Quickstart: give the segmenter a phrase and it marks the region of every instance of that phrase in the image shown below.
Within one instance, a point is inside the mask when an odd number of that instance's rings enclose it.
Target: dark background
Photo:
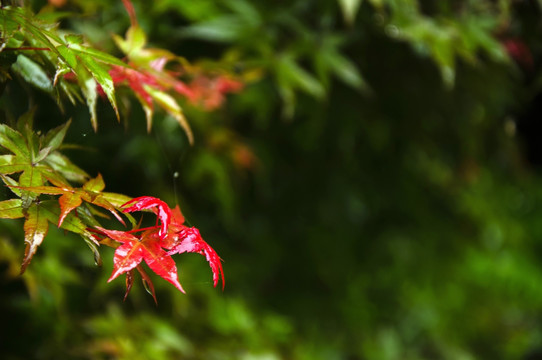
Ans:
[[[187,218],[224,260],[226,290],[212,288],[211,275],[203,257],[193,254],[175,257],[186,296],[156,277],[158,307],[138,282],[124,303],[124,281],[105,282],[111,273],[113,251],[103,248],[104,267],[94,268],[92,254],[80,239],[52,229],[23,277],[16,276],[24,247],[20,222],[0,221],[1,297],[0,354],[7,359],[391,359],[535,359],[542,342],[542,180],[540,66],[540,7],[536,1],[519,1],[507,7],[487,1],[412,2],[414,6],[387,1],[362,1],[357,12],[341,11],[340,2],[212,1],[184,2],[171,0],[152,3],[134,1],[139,20],[153,46],[166,48],[196,63],[205,57],[234,65],[239,73],[255,67],[262,73],[216,111],[205,111],[187,103],[183,106],[196,135],[195,146],[188,146],[181,127],[164,115],[155,117],[152,134],[146,134],[143,113],[135,101],[120,125],[106,101],[99,103],[100,132],[93,133],[85,107],[69,107],[63,115],[51,98],[13,83],[3,96],[4,111],[23,112],[28,107],[26,93],[39,105],[36,126],[48,129],[74,117],[66,142],[83,147],[64,151],[92,176],[102,173],[109,191],[160,197],[172,205],[178,202]],[[130,23],[121,3],[72,1],[63,8],[81,14],[62,20],[62,26],[81,33],[103,48],[116,54],[108,33],[123,33]],[[506,52],[507,40],[524,50]]]

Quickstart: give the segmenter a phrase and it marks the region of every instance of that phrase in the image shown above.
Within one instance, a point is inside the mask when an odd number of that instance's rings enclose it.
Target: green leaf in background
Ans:
[[[340,38],[330,36],[323,39],[320,49],[316,53],[314,57],[315,69],[320,79],[324,85],[329,86],[330,82],[330,73],[334,75],[347,85],[359,90],[366,90],[367,86],[356,66],[352,61],[340,53],[339,48],[341,44]]]
[[[462,59],[475,64],[483,53],[488,54],[493,61],[500,62],[508,62],[508,57],[495,34],[501,23],[497,20],[508,18],[508,6],[485,7],[487,11],[478,11],[477,5],[473,3],[465,6],[471,10],[466,17],[460,18],[452,12],[446,12],[440,17],[431,17],[423,14],[417,1],[407,4],[390,2],[391,14],[390,20],[384,25],[388,35],[399,40],[407,41],[423,56],[429,56],[439,68],[445,86],[449,89],[454,86],[456,74],[456,60]]]
[[[262,24],[262,19],[259,12],[250,2],[243,0],[228,0],[223,2],[231,11],[231,13],[215,16],[209,19],[205,19],[176,31],[176,35],[183,37],[187,37],[200,39],[208,41],[229,43],[246,39],[248,34],[258,32],[259,28]]]
[[[286,56],[279,59],[278,71],[277,75],[279,80],[284,86],[297,88],[315,97],[320,99],[325,96],[325,89],[319,81],[308,72],[298,65],[296,61],[292,58]]]
[[[129,28],[126,33],[125,39],[115,34],[113,35],[113,39],[117,45],[127,57],[131,59],[135,56],[143,49],[147,42],[146,34],[141,27],[136,25]]]
[[[241,38],[246,32],[248,30],[246,22],[239,15],[222,15],[222,16],[186,27],[178,31],[177,34],[186,37],[196,38],[209,41],[229,43]]]
[[[187,18],[193,21],[207,20],[211,18],[215,17],[221,13],[220,4],[214,0],[200,0],[196,2],[180,2],[176,0],[163,0],[156,3],[155,10],[160,13],[176,11],[182,14]]]
[[[187,121],[181,108],[174,98],[170,95],[164,92],[155,89],[149,86],[144,86],[144,88],[160,106],[176,120],[183,129],[191,145],[194,141],[193,133]],[[149,123],[147,123],[148,127],[149,129]]]
[[[17,56],[17,61],[13,64],[12,69],[17,73],[24,78],[25,81],[43,91],[50,93],[53,89],[53,85],[51,80],[41,66],[36,63],[29,58],[21,54]]]
[[[288,119],[293,115],[295,104],[295,90],[301,90],[321,100],[325,95],[325,88],[318,80],[296,63],[295,59],[287,55],[279,56],[276,66],[276,77],[278,86],[285,105],[285,115]]]
[[[420,16],[417,21],[410,22],[406,25],[398,28],[398,38],[402,39],[406,39],[411,42],[415,49],[419,49],[421,53],[428,52],[433,58],[433,59],[440,69],[443,81],[448,88],[453,87],[455,80],[455,52],[454,45],[452,40],[456,38],[456,30],[451,26],[441,26],[432,19],[424,18]]]
[[[362,0],[338,0],[340,6],[345,20],[349,25],[353,24],[359,8],[362,2]]]
[[[263,20],[259,10],[255,7],[255,3],[249,1],[243,0],[225,0],[226,7],[236,14],[238,14],[250,27],[255,28],[262,25]]]

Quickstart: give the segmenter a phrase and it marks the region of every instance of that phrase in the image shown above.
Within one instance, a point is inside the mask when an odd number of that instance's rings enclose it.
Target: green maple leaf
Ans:
[[[21,267],[21,273],[23,273],[47,234],[50,222],[55,224],[60,215],[60,210],[57,203],[51,200],[36,202],[32,202],[30,206],[24,207],[22,199],[8,199],[10,200],[0,201],[0,218],[10,219],[25,218],[24,226],[25,240],[26,245],[24,257]],[[68,213],[60,227],[68,231],[76,233],[82,236],[94,253],[96,263],[100,265],[101,261],[97,248],[98,244],[93,237],[82,220]]]
[[[13,154],[0,155],[0,172],[5,183],[7,179],[6,175],[20,173],[17,185],[21,187],[32,187],[45,185],[46,179],[55,179],[62,182],[66,178],[78,181],[84,180],[89,177],[85,172],[73,164],[65,157],[57,151],[63,140],[70,122],[50,131],[44,136],[39,136],[32,131],[33,110],[19,118],[18,124],[19,132],[4,124],[0,124],[0,146]],[[23,189],[20,195],[24,207],[28,208],[37,197],[36,193]]]
[[[62,212],[58,204],[54,201],[45,201],[38,199],[38,193],[25,188],[45,186],[47,182],[67,183],[67,179],[83,182],[89,176],[58,151],[63,141],[70,122],[51,130],[44,135],[38,135],[32,129],[34,111],[30,111],[21,117],[17,123],[17,130],[4,124],[0,124],[0,147],[10,154],[0,155],[0,176],[2,180],[19,198],[7,200],[0,202],[0,218],[6,218],[10,219],[25,218],[24,227],[26,248],[21,273],[25,270],[33,256],[47,234],[49,223],[59,224],[61,228],[81,235],[93,250],[98,263],[100,262],[98,252],[91,233],[87,231],[87,226],[81,219],[69,214],[64,214],[62,223],[58,221]],[[13,174],[19,174],[17,178],[13,178]]]
[[[3,46],[0,46],[0,53],[5,45],[14,49],[24,45],[28,45],[36,50],[32,55],[33,60],[29,57],[20,54],[13,68],[27,82],[51,94],[55,85],[59,84],[59,89],[73,102],[80,98],[79,91],[83,94],[90,112],[92,125],[95,131],[98,125],[96,116],[97,84],[101,87],[119,119],[118,107],[116,101],[114,84],[109,72],[111,66],[127,67],[127,64],[113,56],[85,44],[82,35],[69,34],[61,37],[56,24],[36,16],[29,8],[11,7],[2,7],[0,11],[0,34],[2,34]],[[79,89],[74,88],[71,84],[63,79],[63,75],[71,73],[76,76]],[[50,68],[57,69],[52,82],[48,74]]]
[[[127,68],[127,64],[108,54],[84,45],[82,36],[69,35],[65,37],[65,44],[59,45],[56,50],[68,66],[77,76],[78,82],[85,97],[91,114],[91,122],[94,130],[97,131],[96,102],[97,94],[95,85],[99,84],[113,108],[118,119],[120,118],[116,101],[115,92],[113,81],[109,73],[109,66],[113,65]],[[59,71],[65,71],[65,70],[59,67]]]
[[[157,69],[156,63],[174,61],[186,65],[187,60],[166,50],[146,47],[147,40],[146,35],[137,23],[133,23],[126,33],[126,40],[116,34],[112,36],[117,45],[126,55],[133,69],[120,69],[112,67],[113,80],[122,79],[133,91],[144,110],[147,121],[147,129],[150,133],[155,103],[174,118],[184,130],[191,145],[194,140],[192,131],[185,117],[181,107],[176,100],[162,89],[169,88],[184,88],[185,85],[163,69]]]
[[[131,198],[119,194],[102,192],[106,186],[102,177],[99,173],[97,177],[89,180],[80,188],[76,188],[52,178],[48,179],[54,186],[42,186],[20,187],[21,189],[35,193],[54,195],[60,195],[59,202],[61,212],[58,221],[59,228],[68,214],[82,205],[83,201],[104,208],[113,214],[121,223],[125,225],[124,221],[120,216],[111,201],[115,202],[126,201]]]

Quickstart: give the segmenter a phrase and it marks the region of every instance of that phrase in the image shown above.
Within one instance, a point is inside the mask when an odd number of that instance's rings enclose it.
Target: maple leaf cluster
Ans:
[[[151,129],[155,103],[177,120],[186,133],[189,143],[193,143],[193,135],[180,106],[171,94],[181,95],[194,105],[203,107],[207,111],[214,110],[223,104],[226,94],[239,92],[245,85],[233,76],[225,73],[210,74],[190,64],[187,60],[164,49],[147,47],[147,36],[137,22],[136,13],[130,0],[123,0],[124,5],[130,17],[131,25],[124,38],[113,34],[113,39],[118,47],[125,55],[126,64],[115,64],[108,70],[114,86],[126,86],[130,88],[143,108],[147,119],[147,129]],[[168,64],[176,64],[176,70],[166,70]],[[100,84],[98,84],[99,93],[106,95],[101,89]]]
[[[139,100],[144,108],[148,107],[150,110],[154,110],[154,103],[153,98],[156,98],[155,92],[173,91],[184,97],[193,105],[200,106],[209,111],[219,108],[224,102],[228,93],[237,93],[243,89],[244,84],[230,75],[210,75],[201,73],[191,74],[192,81],[184,81],[178,80],[182,72],[166,71],[163,66],[170,60],[165,56],[155,60],[150,63],[150,68],[145,68],[131,62],[127,64],[132,68],[117,66],[113,66],[109,72],[115,86],[127,86],[132,90]],[[99,89],[100,93],[105,96],[100,87]]]
[[[145,196],[133,199],[121,194],[105,192],[105,184],[101,175],[91,178],[82,170],[73,164],[59,151],[70,122],[56,128],[43,135],[36,135],[32,129],[34,111],[30,111],[18,120],[17,130],[0,123],[0,147],[9,154],[0,154],[0,178],[18,198],[0,201],[0,218],[9,219],[25,218],[24,229],[26,246],[21,273],[26,269],[48,232],[49,224],[54,224],[63,229],[80,235],[94,252],[97,264],[101,263],[98,246],[103,245],[115,247],[114,268],[110,281],[126,273],[127,296],[131,288],[135,269],[140,273],[143,283],[156,300],[153,283],[140,263],[145,262],[152,271],[172,284],[184,294],[184,290],[179,282],[176,265],[171,256],[186,252],[194,252],[205,256],[212,270],[214,287],[221,279],[224,286],[224,278],[221,260],[214,250],[202,239],[198,229],[184,225],[185,220],[178,206],[172,209],[163,201],[155,197]],[[122,231],[104,229],[93,215],[108,217],[100,209],[106,210],[125,226],[125,222],[119,212],[123,212],[132,225],[132,230]],[[156,226],[139,228],[135,220],[130,214],[136,211],[150,211],[157,216]],[[73,187],[68,180],[83,183],[81,187]],[[42,195],[59,196],[57,202]]]
[[[135,271],[139,272],[145,286],[156,299],[152,282],[142,266],[143,261],[152,270],[184,293],[172,255],[188,252],[198,253],[205,256],[212,270],[214,287],[224,278],[221,260],[216,253],[202,238],[197,228],[184,225],[184,218],[178,206],[172,209],[161,199],[145,196],[130,200],[128,196],[104,191],[105,183],[100,173],[94,179],[68,159],[60,150],[71,121],[43,134],[33,130],[34,110],[30,110],[11,125],[0,124],[0,179],[16,197],[0,201],[0,219],[24,219],[25,254],[21,267],[22,275],[47,235],[51,224],[81,236],[94,253],[96,264],[102,264],[98,246],[104,245],[116,248],[113,273],[109,281],[126,274],[127,296],[132,286]],[[98,127],[96,101],[99,94],[108,99],[120,120],[116,97],[116,86],[128,86],[141,104],[145,113],[149,131],[156,104],[177,120],[186,133],[189,142],[193,144],[193,135],[180,106],[172,94],[181,95],[190,102],[211,110],[221,105],[227,93],[240,91],[244,84],[225,71],[207,72],[191,65],[183,58],[163,49],[148,48],[146,35],[138,24],[135,12],[130,0],[122,0],[130,17],[131,25],[124,38],[113,34],[113,39],[126,56],[122,60],[89,46],[81,35],[59,33],[55,24],[36,20],[31,10],[17,6],[0,8],[0,30],[5,45],[1,50],[33,51],[32,56],[20,54],[11,69],[18,73],[25,81],[47,92],[58,91],[73,103],[77,100],[85,100],[91,116],[91,124],[95,131]],[[135,211],[151,211],[157,216],[156,226],[141,229],[130,214]],[[123,231],[104,229],[96,217],[110,218],[107,211],[126,227],[125,218],[132,224],[131,230]],[[10,79],[10,74],[0,68],[0,74]],[[55,68],[54,76],[48,72]]]
[[[158,275],[175,286],[181,292],[185,292],[178,279],[177,268],[175,263],[171,256],[175,254],[190,252],[198,253],[205,256],[210,265],[213,275],[213,283],[215,288],[221,278],[224,288],[224,275],[220,257],[202,238],[197,228],[184,225],[184,218],[178,206],[172,209],[160,199],[148,196],[143,196],[131,200],[123,205],[125,213],[137,211],[150,210],[157,216],[157,224],[152,227],[127,231],[110,230],[98,227],[98,233],[113,241],[122,244],[115,250],[113,272],[108,281],[110,282],[122,274],[126,274],[126,298],[131,288],[133,281],[133,272],[135,268],[141,275],[143,281],[156,300],[152,283],[140,264],[143,261]],[[99,239],[100,243],[105,239]]]
[[[118,119],[119,115],[115,98],[115,89],[126,86],[136,98],[144,110],[148,132],[151,128],[156,105],[176,120],[185,132],[189,142],[192,144],[194,140],[192,131],[175,96],[180,96],[193,105],[210,112],[220,107],[226,99],[227,94],[240,92],[244,87],[244,83],[240,80],[240,76],[235,76],[223,69],[211,71],[192,65],[184,58],[164,49],[147,47],[147,36],[138,23],[132,3],[128,0],[122,0],[130,17],[131,24],[124,38],[115,34],[111,35],[118,48],[126,55],[122,61],[100,52],[92,50],[83,45],[83,39],[79,36],[66,36],[66,44],[54,49],[68,59],[69,67],[64,67],[55,76],[55,80],[60,79],[73,83],[78,82],[87,100],[91,114],[92,127],[97,130],[97,123],[95,106],[97,94],[108,99],[113,107]],[[94,55],[100,61],[94,61]]]

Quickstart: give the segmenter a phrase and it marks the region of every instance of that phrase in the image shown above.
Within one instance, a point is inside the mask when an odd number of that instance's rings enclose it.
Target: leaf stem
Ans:
[[[143,228],[133,229],[125,232],[130,233],[134,233],[149,230],[156,229],[160,227],[161,226],[157,225],[155,226]]]
[[[48,48],[30,47],[22,47],[14,48],[10,47],[6,47],[2,50],[7,51],[29,51],[33,50],[40,51],[49,51],[52,49]]]

